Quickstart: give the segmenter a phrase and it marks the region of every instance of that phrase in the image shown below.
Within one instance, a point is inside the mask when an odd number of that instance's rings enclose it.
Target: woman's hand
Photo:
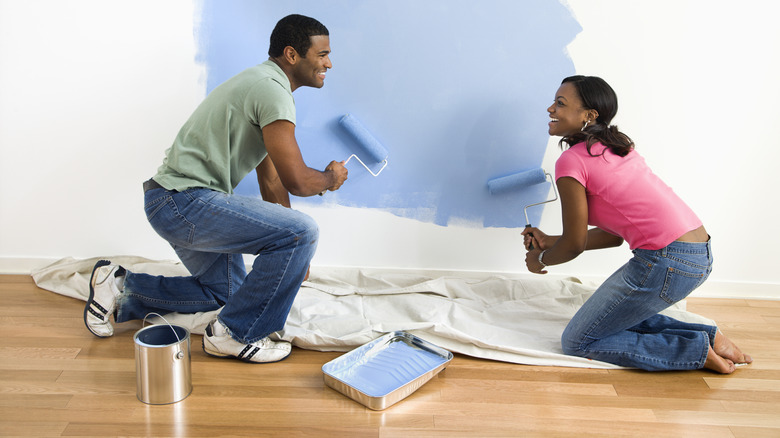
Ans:
[[[546,274],[547,272],[544,267],[539,261],[539,256],[543,250],[535,249],[527,252],[525,261],[528,270],[533,273],[542,274]]]
[[[525,237],[523,242],[526,250],[536,249],[543,250],[548,249],[552,245],[548,242],[550,237],[536,227],[527,227],[520,233]]]
[[[557,237],[551,237],[535,227],[526,227],[522,233],[524,237],[524,245],[527,251],[525,262],[528,270],[533,273],[546,274],[547,272],[539,261],[539,256],[543,250],[545,250],[552,246],[557,239]]]

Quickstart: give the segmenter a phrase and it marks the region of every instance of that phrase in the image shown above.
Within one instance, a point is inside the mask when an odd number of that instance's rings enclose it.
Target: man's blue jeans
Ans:
[[[702,368],[717,331],[715,326],[686,323],[658,314],[662,310],[685,298],[709,276],[712,268],[711,243],[675,242],[660,250],[634,249],[634,257],[604,282],[584,304],[567,326],[562,336],[562,347],[565,354],[584,357],[624,366],[652,370],[682,370]]]
[[[172,312],[191,313],[215,310],[224,307],[218,317],[237,341],[249,344],[283,328],[295,297],[304,279],[317,247],[318,228],[313,219],[303,213],[252,197],[230,195],[207,189],[190,189],[180,192],[156,188],[145,192],[145,212],[150,223],[156,232],[170,243],[191,275],[187,277],[167,277],[128,272],[125,279],[124,290],[117,303],[116,322],[143,318],[150,312],[165,313]],[[257,254],[251,270],[247,276],[242,254]]]

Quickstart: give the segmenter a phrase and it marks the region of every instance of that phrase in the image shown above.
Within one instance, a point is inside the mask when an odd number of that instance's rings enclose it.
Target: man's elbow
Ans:
[[[289,181],[282,181],[282,184],[287,191],[292,195],[299,197],[306,197],[311,196],[318,193],[318,192],[310,187],[301,180],[299,179],[294,179]]]
[[[285,184],[285,189],[292,195],[299,197],[304,197],[311,196],[311,193],[304,188],[298,184]]]

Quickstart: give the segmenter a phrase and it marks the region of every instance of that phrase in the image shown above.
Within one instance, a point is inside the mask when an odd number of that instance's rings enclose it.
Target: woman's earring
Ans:
[[[587,127],[589,123],[589,120],[587,120],[584,125],[581,129],[581,131],[584,131]]]

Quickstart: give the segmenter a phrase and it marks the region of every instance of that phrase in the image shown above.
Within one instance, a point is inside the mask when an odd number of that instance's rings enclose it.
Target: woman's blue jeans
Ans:
[[[317,247],[318,227],[314,220],[305,214],[258,198],[227,194],[207,189],[190,189],[179,192],[156,188],[145,192],[145,211],[152,228],[171,245],[192,276],[168,277],[128,272],[125,279],[124,290],[117,303],[116,322],[143,318],[150,312],[165,313],[172,312],[191,313],[217,310],[223,307],[218,317],[237,341],[249,344],[283,328],[295,297],[304,279]],[[242,254],[257,254],[251,270],[247,276]]]
[[[623,366],[655,371],[699,369],[703,367],[708,353],[708,348],[713,343],[717,328],[709,325],[685,323],[657,313],[685,298],[709,276],[712,266],[711,243],[675,242],[659,250],[633,249],[634,257],[602,284],[577,312],[564,331],[562,337],[562,347],[565,354],[579,356]]]

